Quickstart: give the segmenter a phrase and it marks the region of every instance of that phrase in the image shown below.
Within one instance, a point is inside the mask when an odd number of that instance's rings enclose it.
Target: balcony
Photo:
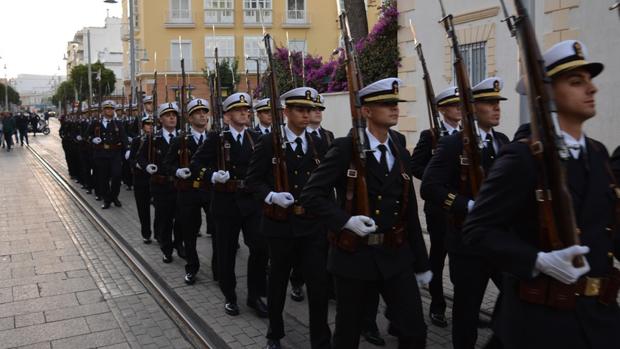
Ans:
[[[310,18],[308,13],[304,10],[286,10],[282,20],[282,28],[309,28],[311,24]]]
[[[217,27],[232,28],[234,25],[234,9],[205,9],[204,14],[204,23],[205,27],[209,27],[213,26]]]
[[[272,18],[272,9],[261,9],[263,10],[255,9],[243,9],[244,26],[247,28],[256,28],[256,27],[260,28],[263,24],[267,27],[271,27],[273,19]]]
[[[195,28],[196,18],[196,14],[188,10],[173,10],[169,11],[165,14],[164,23],[165,28]]]

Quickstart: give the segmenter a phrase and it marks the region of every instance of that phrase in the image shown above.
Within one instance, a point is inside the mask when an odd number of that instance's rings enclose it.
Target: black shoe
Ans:
[[[87,186],[85,185],[81,185],[81,189],[87,189]]]
[[[298,302],[302,302],[305,298],[304,292],[302,288],[303,287],[297,287],[293,286],[291,292],[290,296],[292,300]]]
[[[479,317],[477,327],[480,328],[490,328],[491,326],[491,321],[486,319],[480,318]]]
[[[226,303],[224,309],[225,307],[225,313],[231,316],[236,316],[240,314],[239,309],[236,303],[229,302],[231,303]]]
[[[267,343],[266,349],[281,349],[280,341],[278,340],[269,339]]]
[[[247,304],[247,306],[255,310],[259,318],[267,318],[268,316],[268,309],[265,303],[259,298],[255,299],[257,300],[248,300],[246,304]]]
[[[99,196],[96,196],[95,199],[96,201],[100,201],[103,199]]]
[[[126,190],[128,191],[132,191],[132,186],[127,186]]]
[[[197,274],[189,272],[191,273],[187,273],[184,278],[185,283],[189,285],[193,285],[195,283],[196,279],[196,275]]]
[[[113,202],[116,207],[122,207],[122,203],[117,199],[114,199]]]
[[[110,202],[104,202],[104,203],[101,207],[102,209],[106,209],[110,208],[111,204]]]
[[[173,259],[172,255],[164,255],[163,260],[164,263],[168,264],[172,262],[173,260]]]
[[[153,241],[149,238],[143,238],[143,243],[146,244],[151,244],[152,242]]]
[[[448,323],[446,318],[443,312],[439,312],[435,313],[431,312],[428,314],[432,324],[436,326],[444,328],[448,326]]]
[[[92,194],[92,189],[88,189],[86,192],[86,194]]]
[[[385,340],[381,337],[381,335],[378,330],[370,330],[362,333],[362,335],[366,341],[376,346],[385,346],[386,344]]]
[[[202,235],[199,231],[197,234],[197,237],[202,237]]]

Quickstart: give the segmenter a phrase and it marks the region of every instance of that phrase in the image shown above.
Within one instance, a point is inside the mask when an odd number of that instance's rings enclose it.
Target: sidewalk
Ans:
[[[0,178],[0,218],[0,348],[189,348],[176,326],[167,316],[91,223],[34,158],[27,148],[17,147],[13,152],[0,154],[0,167],[2,171]],[[46,137],[32,137],[31,144],[35,142]]]

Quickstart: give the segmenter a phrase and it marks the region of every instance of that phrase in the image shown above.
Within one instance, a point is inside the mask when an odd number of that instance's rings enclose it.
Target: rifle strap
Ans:
[[[615,177],[609,161],[609,158],[604,164],[610,181],[609,184],[610,189],[612,190],[615,196],[615,216],[609,228],[612,233],[615,233],[616,229],[620,226],[620,188]],[[590,147],[598,151],[601,151],[600,147],[596,143],[592,141],[588,138],[586,138]]]
[[[313,153],[313,158],[315,162],[316,166],[317,166],[321,163],[320,158],[318,152],[317,152],[315,144],[312,138],[306,133],[306,138],[310,147]]]

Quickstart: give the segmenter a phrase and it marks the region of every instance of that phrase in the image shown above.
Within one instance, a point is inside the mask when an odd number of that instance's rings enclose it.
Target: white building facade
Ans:
[[[570,39],[579,39],[588,47],[590,60],[602,62],[605,66],[604,72],[593,80],[598,87],[597,100],[597,116],[585,124],[587,135],[603,142],[611,152],[620,144],[620,120],[616,114],[620,107],[620,59],[620,21],[617,13],[607,10],[614,1],[552,0],[523,0],[534,20],[537,37],[543,51],[560,41]],[[502,123],[497,129],[511,137],[520,124],[528,121],[526,101],[515,92],[514,88],[519,78],[518,48],[515,38],[511,37],[506,24],[501,21],[504,17],[498,0],[444,0],[446,11],[452,14],[462,52],[467,59],[472,84],[488,76],[498,76],[504,79],[504,89],[501,93],[510,100],[502,103]],[[442,24],[438,23],[442,13],[438,1],[398,0],[400,14],[399,47],[403,58],[398,76],[405,82],[400,94],[409,102],[401,104],[401,117],[398,128],[408,136],[408,147],[413,148],[419,136],[419,132],[429,127],[428,114],[421,68],[413,43],[413,37],[409,28],[409,19],[413,22],[418,40],[422,45],[427,64],[436,93],[447,87],[456,83],[453,78],[452,51]],[[506,0],[509,12],[514,15],[514,8],[511,0]]]

